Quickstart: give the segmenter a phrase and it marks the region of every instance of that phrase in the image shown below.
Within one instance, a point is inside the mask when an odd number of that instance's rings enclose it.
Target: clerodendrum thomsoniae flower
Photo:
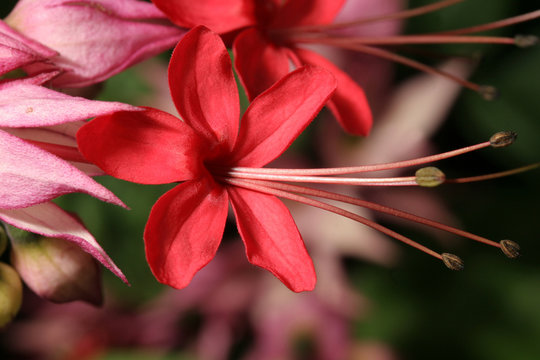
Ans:
[[[169,67],[169,84],[172,96],[182,120],[157,109],[148,108],[144,111],[122,111],[98,117],[81,128],[77,135],[79,147],[84,156],[111,175],[125,180],[148,184],[181,183],[160,198],[152,209],[144,234],[147,258],[152,271],[159,281],[177,288],[186,287],[196,272],[206,265],[214,256],[222,237],[230,200],[249,261],[270,271],[294,291],[312,290],[315,285],[315,270],[291,215],[279,198],[288,199],[329,211],[369,226],[442,260],[451,269],[460,269],[463,263],[454,255],[437,253],[377,223],[334,205],[315,199],[320,198],[364,207],[428,225],[498,247],[511,257],[517,256],[518,246],[507,240],[497,243],[479,236],[398,210],[351,197],[291,183],[325,183],[349,185],[394,186],[435,186],[443,182],[464,182],[478,179],[472,178],[446,180],[442,172],[434,168],[421,168],[415,176],[395,178],[353,178],[336,176],[419,165],[491,146],[500,147],[510,144],[516,136],[510,132],[497,133],[487,142],[437,155],[396,163],[344,168],[318,169],[271,169],[262,167],[279,156],[308,125],[335,89],[335,80],[329,72],[314,66],[301,67],[255,98],[239,122],[238,95],[227,50],[218,35],[203,27],[196,27],[187,34],[175,49]],[[492,178],[502,174],[492,174],[481,178]]]
[[[515,38],[505,38],[489,36],[470,36],[473,34],[506,26],[540,17],[540,10],[512,18],[462,29],[429,34],[394,36],[352,36],[342,31],[359,29],[365,25],[391,20],[404,19],[432,12],[463,1],[459,0],[446,0],[414,9],[365,18],[359,13],[355,20],[344,23],[334,22],[347,0],[299,0],[277,1],[239,0],[218,1],[212,0],[152,0],[177,25],[188,28],[198,25],[204,25],[228,39],[233,39],[232,46],[235,57],[235,67],[250,99],[254,98],[290,71],[291,63],[296,67],[308,64],[321,66],[332,72],[339,83],[334,94],[327,104],[345,130],[356,135],[366,135],[371,127],[372,120],[370,109],[362,89],[343,71],[310,47],[315,44],[351,50],[400,63],[423,71],[444,76],[489,98],[496,96],[496,89],[490,86],[481,86],[429,66],[394,52],[387,47],[391,47],[415,44],[480,43],[514,44],[520,46],[528,46],[537,42],[534,36],[519,36]]]

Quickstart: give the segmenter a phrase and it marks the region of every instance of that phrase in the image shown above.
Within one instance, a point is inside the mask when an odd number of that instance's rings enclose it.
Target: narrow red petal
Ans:
[[[238,92],[232,69],[230,57],[228,52],[220,37],[206,28],[201,26],[195,28],[185,35],[174,50],[169,66],[169,84],[173,100],[182,118],[212,144],[223,144],[231,149],[237,136],[240,110]]]
[[[345,73],[325,58],[310,50],[296,49],[295,52],[303,64],[317,65],[323,67],[332,72],[336,78],[338,83],[336,91],[330,100],[327,105],[344,129],[346,131],[352,134],[366,136],[370,131],[372,124],[372,113],[363,89],[357,84]]]
[[[228,208],[228,196],[226,191],[208,176],[180,184],[162,196],[153,207],[146,227],[144,236],[147,260],[154,275],[158,281],[178,289],[187,286],[195,274],[213,258],[221,241],[224,229]]]
[[[204,140],[193,131],[190,127],[174,116],[156,109],[149,108],[143,111],[124,111],[98,117],[81,127],[77,134],[77,139],[80,151],[88,160],[96,164],[108,174],[121,179],[146,184],[160,184],[186,180],[199,176],[202,170],[202,163],[201,158]]]
[[[288,0],[276,14],[274,20],[271,25],[273,27],[288,27],[306,25],[326,24],[332,22],[343,6],[346,0]]]
[[[335,89],[336,83],[331,73],[320,67],[307,66],[299,69],[289,74],[253,101],[242,118],[240,133],[231,157],[230,164],[240,166],[260,167],[275,159],[289,146],[313,119],[324,105]]]
[[[233,44],[233,48],[235,63],[235,68],[250,100],[251,100],[269,88],[276,82],[290,72],[289,55],[291,51],[289,48],[278,46],[270,42],[255,28],[251,28],[244,31],[237,36]]]
[[[265,268],[281,280],[287,287],[296,292],[313,290],[316,282],[316,276],[312,261],[306,249],[302,239],[288,209],[279,199],[273,196],[235,187],[229,187],[228,191],[236,218],[239,231],[245,245],[248,259],[252,264]]]
[[[224,33],[247,26],[255,24],[255,16],[253,0],[227,0],[229,1],[215,0],[196,1],[188,0],[152,0],[153,3],[167,15],[172,22],[182,27],[191,28],[199,25],[203,25],[218,33]]]

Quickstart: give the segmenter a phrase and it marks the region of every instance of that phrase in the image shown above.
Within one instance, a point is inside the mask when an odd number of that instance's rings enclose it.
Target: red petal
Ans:
[[[183,183],[174,188],[161,197],[153,207],[144,233],[147,260],[154,275],[159,282],[166,284],[175,288],[182,288],[188,285],[195,273],[207,264],[214,256],[220,243],[223,234],[228,208],[228,196],[226,191],[209,177],[204,177]]]
[[[241,28],[250,25],[255,24],[255,20],[253,0],[230,0],[226,1],[220,0],[206,0],[202,1],[182,0],[152,0],[155,5],[160,9],[176,24],[182,27],[191,28],[199,25],[203,25],[218,33],[222,33]]]
[[[345,73],[325,58],[312,51],[301,49],[296,49],[295,53],[303,63],[321,66],[332,72],[336,78],[338,83],[335,93],[330,100],[327,105],[344,129],[348,132],[357,135],[366,136],[370,131],[372,124],[372,113],[363,89],[357,84]]]
[[[149,108],[143,111],[124,111],[98,117],[81,127],[77,134],[77,139],[80,151],[89,160],[97,165],[108,174],[126,180],[146,184],[161,184],[192,179],[200,174],[201,168],[201,151],[204,141],[190,127],[174,116],[156,109]]]
[[[262,267],[271,272],[293,291],[297,292],[309,290],[313,290],[316,282],[316,276],[312,261],[306,249],[302,239],[288,209],[279,199],[273,196],[235,187],[229,187],[228,190],[236,217],[238,228],[245,245],[248,259],[252,264]]]
[[[287,75],[251,103],[242,119],[240,132],[229,164],[239,166],[260,167],[275,159],[287,148],[314,118],[334,91],[336,84],[335,80],[331,73],[320,67],[307,66],[299,69]]]
[[[337,15],[343,6],[346,0],[288,0],[276,14],[274,20],[271,25],[273,27],[288,27],[304,25],[311,25],[331,23]]]
[[[174,50],[169,66],[169,84],[173,100],[182,118],[198,132],[214,144],[223,144],[231,148],[237,136],[239,121],[239,99],[238,92],[232,69],[230,57],[220,37],[216,34],[201,26],[194,29],[187,33]]]
[[[255,28],[251,28],[244,31],[237,36],[233,44],[233,48],[235,63],[235,68],[250,100],[251,100],[269,88],[276,82],[290,72],[289,57],[291,49],[278,46],[270,42]]]

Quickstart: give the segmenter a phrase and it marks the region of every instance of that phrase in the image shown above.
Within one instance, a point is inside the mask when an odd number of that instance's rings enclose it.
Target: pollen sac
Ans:
[[[434,187],[444,183],[446,178],[444,173],[439,169],[435,167],[426,167],[420,169],[416,171],[415,175],[416,177],[415,181],[419,186],[428,187]]]
[[[514,143],[517,137],[516,133],[512,131],[503,131],[495,134],[491,137],[489,141],[491,146],[496,148],[509,146],[510,145]]]
[[[495,87],[487,85],[483,85],[485,86],[480,86],[477,91],[485,100],[490,101],[497,99],[499,96],[499,91]]]
[[[515,43],[515,45],[521,48],[523,48],[533,46],[537,44],[538,42],[538,37],[533,35],[517,35],[514,37]]]
[[[461,258],[460,258],[456,255],[448,253],[443,253],[442,256],[442,260],[447,267],[452,270],[459,271],[464,269],[464,263]]]
[[[509,258],[514,259],[520,256],[520,247],[516,242],[509,240],[501,240],[500,243],[502,252]]]

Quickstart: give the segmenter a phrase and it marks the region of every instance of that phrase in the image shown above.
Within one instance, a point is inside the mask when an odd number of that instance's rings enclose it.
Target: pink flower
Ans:
[[[82,87],[103,81],[132,65],[174,46],[185,32],[172,25],[161,12],[151,4],[135,0],[20,0],[5,20],[8,25],[18,32],[20,36],[41,44],[49,49],[48,61],[36,61],[34,54],[27,55],[28,59],[24,69],[32,75],[46,70],[55,69],[64,71],[57,78],[52,80],[52,85],[59,87]]]
[[[174,51],[169,68],[169,83],[173,99],[183,121],[159,110],[150,108],[142,112],[125,111],[98,117],[80,129],[76,136],[82,153],[107,173],[125,180],[149,184],[157,184],[184,181],[160,198],[152,209],[144,235],[148,262],[156,278],[161,282],[177,288],[186,287],[196,272],[208,263],[214,256],[222,237],[230,200],[236,217],[238,228],[244,242],[248,259],[251,263],[267,269],[294,291],[312,290],[315,284],[315,274],[312,262],[290,214],[284,204],[274,196],[244,189],[228,182],[227,169],[237,166],[261,167],[279,156],[313,119],[335,88],[335,82],[331,74],[321,68],[303,67],[290,74],[254,100],[239,123],[239,99],[228,53],[219,36],[202,27],[197,27],[185,36]]]
[[[37,85],[31,82],[41,83],[43,78],[25,80],[17,80],[0,84],[0,186],[0,220],[22,229],[49,237],[60,238],[76,243],[125,281],[125,277],[81,223],[49,200],[64,194],[74,192],[83,192],[102,200],[123,206],[122,202],[108,190],[77,168],[74,163],[91,174],[97,174],[99,170],[82,162],[87,162],[77,150],[74,136],[77,129],[83,124],[82,120],[120,110],[137,109],[129,105],[88,100],[59,93]]]

